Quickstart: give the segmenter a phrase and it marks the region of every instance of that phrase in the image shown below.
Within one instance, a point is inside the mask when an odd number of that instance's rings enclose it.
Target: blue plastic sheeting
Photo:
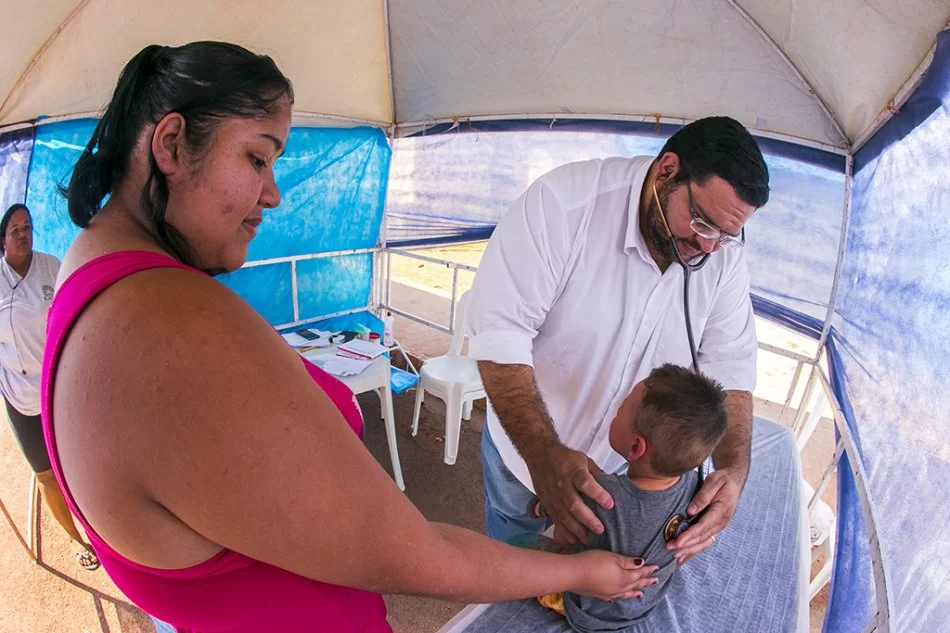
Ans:
[[[334,313],[366,306],[369,302],[372,283],[372,255],[368,253],[297,261],[297,273],[299,320],[307,320]],[[273,325],[278,326],[294,322],[291,267],[289,261],[267,265],[244,268],[229,274],[221,275],[218,279],[237,293],[248,302]]]
[[[301,261],[297,265],[300,319],[308,319],[343,311],[368,306],[372,285],[372,253],[361,254]]]
[[[250,246],[248,256],[249,261],[371,247],[376,246],[381,226],[391,151],[383,132],[374,128],[363,127],[351,129],[321,128],[292,128],[285,153],[275,164],[275,178],[282,195],[282,203],[275,209],[266,211],[257,236]]]
[[[362,325],[381,335],[383,334],[384,326],[383,321],[370,312],[366,311],[361,311],[355,313],[318,321],[312,326],[323,331],[355,331],[356,325]]]
[[[52,254],[61,259],[80,230],[69,219],[66,199],[59,193],[59,187],[67,185],[75,164],[91,137],[98,121],[91,119],[77,120],[40,126],[36,128],[29,178],[26,204],[31,210],[34,222],[34,249]]]
[[[33,129],[31,128],[0,135],[0,214],[4,213],[9,206],[15,203],[21,203],[25,201],[29,166],[33,144]]]
[[[454,133],[398,139],[395,144],[387,206],[386,240],[388,245],[416,245],[486,239],[512,203],[533,180],[556,167],[574,161],[613,156],[657,155],[666,139],[665,135],[643,136],[597,132],[546,131]],[[768,205],[758,211],[747,226],[747,249],[754,293],[793,312],[824,321],[834,276],[844,203],[844,175],[839,171],[767,154],[771,175],[772,196]],[[662,131],[667,134],[676,128],[662,125]]]
[[[830,595],[826,608],[823,633],[862,633],[877,612],[875,587],[873,583],[866,526],[861,515],[861,509],[848,457],[844,455],[839,465],[837,503],[838,519],[836,540],[835,563],[832,575]]]
[[[293,306],[291,264],[286,262],[271,265],[240,269],[231,273],[220,274],[217,279],[237,293],[271,324],[275,325],[293,322]]]
[[[839,461],[838,474],[837,507],[838,515],[835,558],[824,624],[823,633],[861,633],[877,612],[876,591],[873,575],[867,525],[863,513],[849,457],[846,452]],[[854,415],[843,381],[842,360],[839,348],[837,331],[832,329],[827,344],[830,385],[841,407],[855,441],[860,442],[854,431]],[[835,442],[841,437],[836,428]]]
[[[391,152],[383,132],[367,127],[354,129],[292,128],[285,153],[275,164],[275,177],[283,198],[278,208],[266,212],[257,238],[250,243],[248,261],[253,261],[374,247],[378,244]],[[26,200],[34,215],[35,248],[62,257],[79,231],[68,217],[66,201],[58,187],[67,184],[74,165],[91,136],[97,121],[86,119],[36,127]],[[301,320],[367,305],[370,295],[372,264],[370,255],[301,261],[298,266],[298,298]],[[283,262],[247,268],[221,278],[275,325],[293,322],[291,264]],[[11,180],[10,191],[17,192],[16,183],[24,179],[12,157],[0,170],[0,177]],[[4,136],[0,156],[29,156],[26,142],[8,142]]]
[[[950,29],[938,33],[934,56],[931,65],[917,89],[901,107],[898,115],[891,118],[860,150],[855,156],[853,168],[855,172],[862,170],[867,164],[877,157],[888,147],[899,141],[913,131],[936,111],[946,107],[946,95],[950,87],[950,75],[946,72],[950,61]]]
[[[385,137],[380,130],[365,127],[352,129],[316,128],[292,128],[285,153],[275,164],[275,177],[282,194],[282,202],[277,208],[266,212],[258,235],[249,248],[248,261],[375,247],[379,238],[391,152]],[[303,320],[365,306],[369,303],[372,280],[372,257],[369,253],[301,261],[297,262],[298,319]],[[244,269],[239,283],[231,286],[255,306],[274,325],[293,322],[293,307],[291,269],[287,262]],[[255,293],[276,293],[278,286],[282,293],[272,295],[272,306]]]
[[[751,297],[754,313],[773,322],[784,326],[793,331],[815,340],[819,340],[823,327],[823,322],[817,318],[809,316],[785,307],[777,303],[768,300],[752,292]]]
[[[950,452],[947,439],[950,404],[950,270],[947,257],[950,229],[950,39],[945,31],[940,37],[933,65],[905,108],[880,130],[878,137],[855,157],[861,168],[854,176],[852,212],[832,337],[841,357],[838,364],[847,421],[859,444],[884,562],[888,591],[892,604],[891,631],[911,633],[945,630],[950,617],[950,517],[945,502],[950,496]],[[827,631],[850,630],[851,615],[836,610]],[[832,588],[832,600],[848,601],[850,587]],[[853,506],[838,514],[845,522],[855,520]],[[845,560],[837,561],[836,577],[849,572]]]

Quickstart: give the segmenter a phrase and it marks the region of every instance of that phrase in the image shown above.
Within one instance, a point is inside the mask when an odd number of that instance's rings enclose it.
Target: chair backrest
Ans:
[[[448,353],[449,356],[459,356],[465,335],[466,312],[469,292],[465,291],[457,302],[453,324],[453,334]]]

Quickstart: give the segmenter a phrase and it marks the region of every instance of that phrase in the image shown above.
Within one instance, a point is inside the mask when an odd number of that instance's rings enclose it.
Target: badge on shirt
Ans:
[[[54,289],[52,285],[44,284],[42,287],[43,298],[45,302],[51,302],[53,298],[54,293]]]

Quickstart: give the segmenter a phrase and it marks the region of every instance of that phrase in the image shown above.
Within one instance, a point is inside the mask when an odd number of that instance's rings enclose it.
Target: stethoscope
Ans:
[[[697,350],[691,324],[689,301],[689,285],[691,274],[702,269],[709,260],[711,253],[705,253],[690,261],[682,257],[677,244],[660,203],[655,180],[652,186],[665,230],[676,261],[684,271],[683,301],[685,324],[694,373],[700,372]],[[675,514],[668,519],[663,532],[666,542],[670,542],[676,539],[703,517],[709,506],[693,516],[685,514]],[[697,468],[697,483],[696,490],[693,496],[702,488],[704,480],[704,464],[700,464]]]

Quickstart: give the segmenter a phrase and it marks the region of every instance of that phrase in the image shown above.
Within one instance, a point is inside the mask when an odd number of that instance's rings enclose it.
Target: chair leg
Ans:
[[[39,557],[39,536],[40,522],[42,510],[40,502],[40,492],[36,474],[32,473],[31,478],[29,503],[28,507],[29,517],[28,530],[26,539],[29,546],[29,552],[34,561],[38,563]]]
[[[376,393],[380,400],[380,404],[381,420],[385,421],[386,417],[385,408],[385,403],[383,391],[382,389],[375,389]]]
[[[462,419],[470,422],[472,414],[473,408],[473,400],[465,400],[463,404],[462,415]]]
[[[418,426],[421,408],[424,396],[424,389],[421,382],[416,386],[416,394],[413,417],[412,430],[412,436],[415,437],[418,431]]]
[[[452,389],[447,395],[446,402],[446,416],[445,439],[444,462],[449,465],[454,465],[456,461],[458,449],[463,405],[462,394]]]
[[[388,387],[383,387],[379,389],[381,399],[383,406],[383,416],[393,471],[395,481],[400,490],[405,490],[405,485],[398,453],[394,419],[394,414],[392,402],[391,391]]]

